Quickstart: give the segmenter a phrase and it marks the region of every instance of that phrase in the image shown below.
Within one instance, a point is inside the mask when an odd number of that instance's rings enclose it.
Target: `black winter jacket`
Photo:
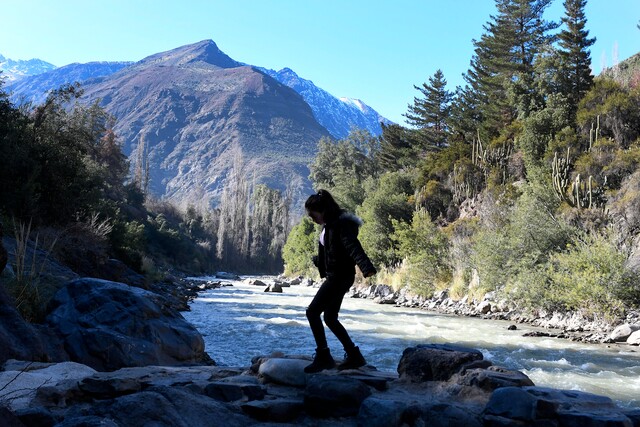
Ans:
[[[357,237],[359,227],[363,222],[355,215],[345,212],[336,219],[325,224],[324,246],[319,243],[318,256],[314,257],[314,261],[319,270],[321,278],[329,276],[350,277],[355,276],[355,265],[357,264],[364,276],[377,271],[364,251]]]

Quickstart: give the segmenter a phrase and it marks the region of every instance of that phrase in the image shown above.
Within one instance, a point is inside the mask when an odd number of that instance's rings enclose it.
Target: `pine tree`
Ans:
[[[484,26],[485,32],[478,41],[474,41],[475,49],[468,72],[464,77],[468,86],[460,92],[462,96],[458,103],[466,104],[466,110],[476,109],[477,127],[485,140],[494,138],[520,114],[526,116],[536,105],[536,94],[534,82],[534,61],[544,47],[553,40],[548,31],[558,28],[556,24],[545,21],[541,16],[552,0],[496,0],[497,14]],[[461,110],[459,105],[455,110]],[[460,117],[459,111],[455,114]]]
[[[439,68],[432,77],[430,77],[428,83],[423,83],[422,86],[413,86],[421,93],[421,97],[415,97],[413,104],[408,106],[408,112],[404,115],[407,119],[408,123],[418,128],[419,139],[423,142],[423,148],[427,150],[440,148],[446,145],[447,141],[447,136],[449,128],[448,121],[451,109],[452,93],[446,89],[447,82],[442,71]]]
[[[571,112],[574,117],[578,104],[585,94],[593,86],[593,78],[590,67],[591,61],[589,47],[594,44],[596,39],[588,37],[589,33],[585,28],[586,24],[586,19],[584,11],[587,0],[564,0],[565,14],[561,22],[567,26],[559,34],[560,57],[562,65],[564,93],[570,103]]]

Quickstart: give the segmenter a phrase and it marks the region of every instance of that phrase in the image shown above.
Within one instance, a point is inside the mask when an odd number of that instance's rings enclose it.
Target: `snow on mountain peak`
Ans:
[[[360,100],[358,99],[351,98],[345,97],[341,97],[340,100],[345,103],[348,104],[352,105],[359,109],[363,113],[367,111],[369,107]]]

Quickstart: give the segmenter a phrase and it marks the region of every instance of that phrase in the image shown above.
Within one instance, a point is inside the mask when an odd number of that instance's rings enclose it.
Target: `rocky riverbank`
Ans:
[[[531,311],[527,312],[519,309],[509,301],[497,299],[496,292],[490,292],[485,295],[482,300],[471,300],[467,297],[457,300],[452,299],[447,290],[436,292],[432,298],[426,298],[411,294],[406,288],[396,291],[390,286],[381,284],[366,286],[353,286],[347,295],[353,298],[368,298],[379,304],[388,304],[434,311],[439,313],[511,321],[515,323],[510,327],[516,329],[518,323],[525,323],[546,330],[532,333],[541,336],[553,337],[588,343],[625,343],[631,345],[640,345],[640,312],[630,312],[622,322],[613,325],[603,319],[597,319],[589,318],[580,313],[571,312],[567,313],[549,312],[542,310]]]
[[[255,357],[250,366],[236,368],[200,365],[185,367],[152,366],[123,368],[110,372],[99,372],[88,366],[73,362],[46,364],[9,360],[0,375],[3,426],[159,426],[294,426],[496,426],[541,425],[548,426],[640,426],[640,410],[618,408],[609,398],[576,391],[558,390],[538,387],[523,373],[494,366],[477,350],[444,345],[424,345],[405,349],[396,372],[381,372],[370,366],[348,371],[327,370],[317,374],[305,374],[303,369],[311,361],[305,356],[277,354]]]

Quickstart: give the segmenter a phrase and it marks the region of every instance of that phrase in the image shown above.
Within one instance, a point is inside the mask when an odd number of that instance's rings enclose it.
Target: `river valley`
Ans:
[[[611,397],[624,407],[640,407],[640,348],[627,345],[590,345],[556,338],[542,337],[523,337],[524,333],[537,329],[526,325],[518,325],[518,330],[508,330],[509,322],[443,315],[423,310],[376,304],[370,300],[345,297],[339,317],[369,362],[380,370],[395,371],[403,351],[406,347],[427,343],[451,343],[479,349],[494,364],[521,371],[528,375],[537,386],[580,390]],[[304,286],[285,287],[283,293],[266,293],[262,287],[245,284],[239,281],[226,281],[232,285],[200,293],[198,298],[191,303],[191,311],[183,313],[184,317],[198,329],[204,337],[207,352],[219,365],[236,366],[248,366],[252,357],[279,351],[289,354],[313,354],[315,346],[305,315],[305,309],[318,289]],[[337,339],[327,330],[328,341],[335,358],[341,358],[343,351]]]

